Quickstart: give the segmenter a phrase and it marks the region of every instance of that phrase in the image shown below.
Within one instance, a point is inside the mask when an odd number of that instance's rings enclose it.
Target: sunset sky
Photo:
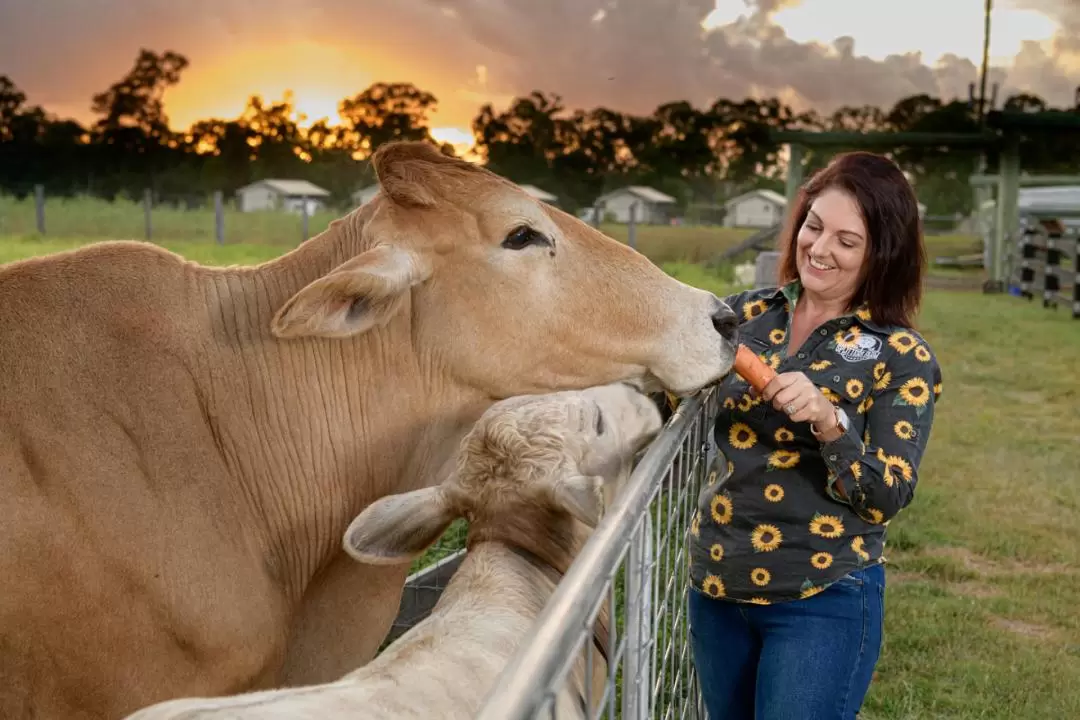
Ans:
[[[504,106],[511,97],[537,89],[559,93],[570,107],[607,106],[630,112],[648,112],[662,102],[686,98],[702,106],[719,96],[777,95],[797,107],[813,106],[827,111],[841,104],[888,104],[914,92],[964,96],[980,62],[983,0],[313,0],[139,0],[5,0],[0,8],[0,68],[36,103],[59,115],[90,121],[90,97],[126,73],[140,47],[178,51],[192,61],[179,86],[165,97],[172,126],[182,129],[205,117],[236,117],[251,93],[273,101],[291,88],[299,109],[314,120],[325,116],[336,122],[336,103],[375,81],[410,81],[435,94],[441,103],[433,121],[440,139],[467,141],[470,121],[483,101]],[[993,79],[1004,81],[1004,94],[1020,89],[1036,93],[1058,105],[1071,105],[1080,77],[1080,3],[1076,0],[996,0],[992,38]]]

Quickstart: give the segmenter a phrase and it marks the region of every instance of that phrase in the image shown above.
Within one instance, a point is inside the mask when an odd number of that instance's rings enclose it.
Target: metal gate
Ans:
[[[598,656],[592,642],[593,626],[603,606],[610,613],[607,678],[601,696],[585,698],[591,717],[632,720],[707,717],[699,697],[689,642],[687,613],[688,561],[687,534],[701,487],[715,451],[710,430],[717,411],[714,390],[710,388],[682,401],[635,466],[622,494],[607,512],[534,625],[530,643],[525,643],[500,677],[478,717],[484,720],[519,720],[556,717],[553,700],[575,662],[583,661],[589,675]],[[464,527],[450,530],[429,553],[432,561],[408,577],[399,615],[385,643],[389,643],[428,614],[464,556]]]

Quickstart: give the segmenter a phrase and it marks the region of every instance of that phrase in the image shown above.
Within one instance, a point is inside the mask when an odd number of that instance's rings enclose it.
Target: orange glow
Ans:
[[[233,119],[241,115],[250,95],[261,95],[266,105],[278,102],[290,94],[301,127],[307,127],[324,118],[330,126],[339,125],[338,104],[378,81],[408,80],[424,89],[431,89],[439,99],[439,109],[429,117],[435,139],[452,144],[458,155],[470,159],[473,140],[469,124],[483,99],[448,88],[446,80],[432,75],[429,68],[402,67],[401,57],[385,62],[354,46],[341,46],[298,40],[261,46],[250,45],[234,48],[217,57],[206,57],[188,67],[181,82],[166,94],[165,103],[171,126],[185,130],[195,122],[211,118]]]
[[[277,45],[242,48],[226,57],[210,58],[201,63],[192,63],[181,83],[167,93],[166,102],[171,124],[176,127],[189,127],[193,122],[211,117],[234,118],[240,115],[250,95],[261,95],[267,104],[282,99],[288,90],[292,90],[296,110],[305,116],[303,126],[324,118],[332,124],[340,123],[336,105],[343,99],[359,92],[375,80],[371,74],[357,69],[363,67],[344,49],[302,41],[283,46]]]

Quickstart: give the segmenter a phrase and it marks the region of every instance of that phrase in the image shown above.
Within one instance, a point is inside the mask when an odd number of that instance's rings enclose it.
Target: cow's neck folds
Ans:
[[[377,496],[441,482],[460,439],[486,406],[487,400],[468,389],[453,386],[437,357],[414,349],[408,310],[385,327],[351,339],[281,341],[268,331],[273,313],[299,289],[368,246],[359,216],[353,216],[278,260],[256,268],[210,273],[203,281],[213,341],[196,361],[208,419],[231,475],[237,482],[238,500],[249,508],[257,543],[268,566],[292,601],[297,601],[316,572],[340,550],[341,537],[349,521]]]

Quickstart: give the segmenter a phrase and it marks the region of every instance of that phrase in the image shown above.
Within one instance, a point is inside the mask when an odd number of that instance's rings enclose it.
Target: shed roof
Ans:
[[[520,184],[519,187],[531,196],[539,200],[547,202],[555,202],[558,198],[556,196],[534,185],[528,184]]]
[[[724,206],[727,207],[743,200],[756,196],[761,197],[781,207],[786,207],[787,203],[786,197],[770,189],[755,189],[743,193],[724,202]]]
[[[329,196],[330,192],[306,180],[298,179],[282,179],[269,178],[259,180],[239,188],[236,192],[242,192],[260,186],[266,186],[282,195],[291,196],[324,197]]]
[[[616,189],[600,196],[595,202],[603,202],[616,195],[627,192],[632,194],[640,199],[650,203],[662,204],[673,203],[677,202],[675,198],[651,187],[635,185],[631,185]]]

